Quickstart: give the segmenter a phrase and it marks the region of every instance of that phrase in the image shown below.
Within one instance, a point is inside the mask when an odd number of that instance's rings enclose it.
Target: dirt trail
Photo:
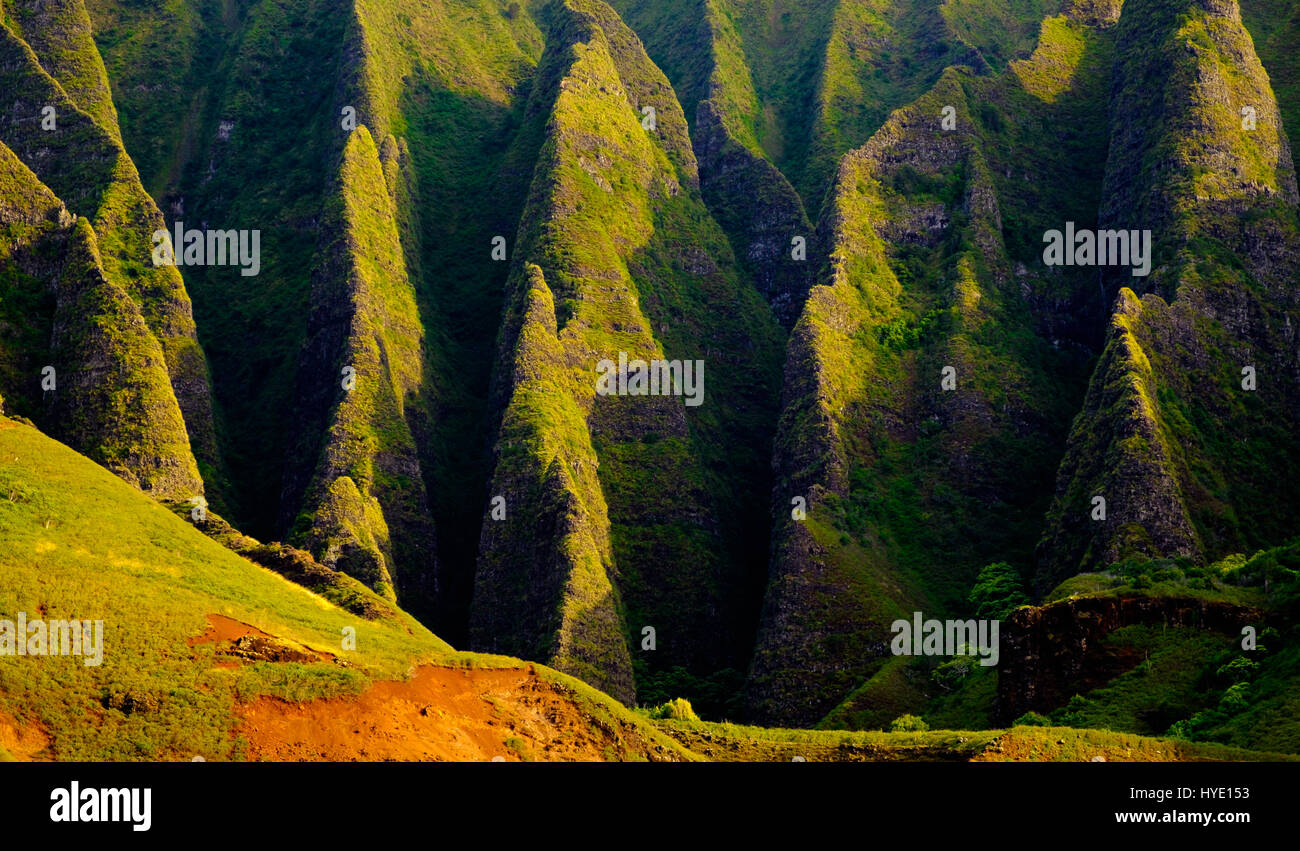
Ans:
[[[247,759],[275,761],[487,761],[494,760],[594,761],[625,758],[621,736],[580,709],[569,696],[538,677],[532,668],[504,670],[465,669],[422,666],[408,682],[380,681],[355,698],[334,698],[294,704],[266,696],[242,707],[239,734],[248,741]],[[640,758],[660,756],[658,748],[623,729],[629,745],[641,751]]]

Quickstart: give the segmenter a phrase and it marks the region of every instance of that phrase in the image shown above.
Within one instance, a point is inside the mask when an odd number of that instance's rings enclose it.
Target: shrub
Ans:
[[[1013,726],[1051,726],[1051,722],[1049,718],[1041,714],[1032,711],[1024,714],[1018,718],[1013,722]]]
[[[1029,599],[1024,592],[1020,575],[1011,565],[1005,562],[997,562],[986,566],[981,570],[969,596],[969,600],[978,618],[1003,619],[1015,608],[1029,603]]]
[[[657,720],[662,719],[693,721],[699,721],[700,719],[693,709],[689,701],[683,698],[676,698],[653,708],[650,712],[650,717]]]
[[[928,730],[929,726],[922,718],[909,714],[905,714],[891,721],[890,732],[919,732]]]

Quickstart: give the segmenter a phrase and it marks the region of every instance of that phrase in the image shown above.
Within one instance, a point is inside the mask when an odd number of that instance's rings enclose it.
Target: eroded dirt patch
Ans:
[[[625,757],[618,732],[584,712],[570,696],[538,677],[532,667],[507,670],[483,670],[422,666],[409,682],[378,681],[356,698],[332,698],[296,704],[265,696],[240,708],[239,734],[247,740],[249,760],[293,761],[489,761],[498,756],[504,760],[595,761]],[[670,751],[640,741],[642,758],[672,758]]]
[[[16,759],[20,761],[48,761],[43,755],[51,740],[44,730],[36,723],[21,724],[12,716],[0,711],[0,745]]]
[[[209,627],[201,635],[187,640],[187,644],[191,647],[212,642],[219,653],[244,661],[295,662],[306,663],[322,661],[336,661],[334,655],[285,641],[258,628],[221,614],[208,614]],[[217,667],[229,667],[231,662],[218,663]]]

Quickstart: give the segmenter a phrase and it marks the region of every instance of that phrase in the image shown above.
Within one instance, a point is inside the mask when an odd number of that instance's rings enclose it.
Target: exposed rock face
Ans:
[[[566,373],[566,354],[556,332],[554,299],[539,267],[531,265],[526,270],[528,285],[511,374],[512,404],[502,423],[498,465],[491,492],[503,498],[495,507],[505,516],[485,522],[470,631],[474,648],[546,659],[547,663],[594,684],[627,703],[634,700],[635,690],[610,537],[608,509],[597,474],[598,462],[579,409],[565,398],[571,390],[555,382]],[[548,401],[564,403],[567,424],[578,429],[566,440],[529,422],[518,409]]]
[[[705,99],[698,107],[694,137],[699,158],[703,195],[718,223],[727,231],[756,287],[769,301],[777,318],[788,327],[794,324],[806,298],[820,257],[803,205],[793,187],[773,164],[742,146],[728,132],[713,99]]]
[[[1055,459],[1065,428],[1069,399],[1040,392],[1045,386],[1069,387],[1072,380],[1046,342],[1026,333],[1033,321],[1003,241],[998,195],[981,139],[984,121],[969,109],[969,91],[983,85],[967,74],[950,69],[928,95],[892,116],[864,147],[845,156],[818,233],[830,252],[822,283],[814,287],[790,339],[774,465],[778,478],[773,494],[774,541],[771,578],[748,688],[749,708],[757,721],[780,724],[812,724],[840,703],[888,652],[889,622],[917,610],[938,612],[962,605],[961,595],[994,551],[1028,550],[1039,531],[1044,465]],[[806,518],[793,516],[795,498],[806,500]],[[947,110],[956,122],[949,130],[940,124]],[[1003,520],[992,528],[986,521],[995,513]]]
[[[1001,644],[995,724],[1009,725],[1026,712],[1046,713],[1062,706],[1073,696],[1100,686],[1134,666],[1140,660],[1112,658],[1103,651],[1102,643],[1109,633],[1126,626],[1141,625],[1201,629],[1239,636],[1243,626],[1260,622],[1261,612],[1252,608],[1191,598],[1145,597],[1101,597],[1067,600],[1041,607],[1026,607],[1016,610],[1001,625]]]
[[[8,147],[0,143],[0,243],[6,290],[3,311],[4,338],[0,343],[0,373],[16,409],[34,417],[46,431],[147,492],[160,497],[185,498],[202,492],[194,490],[198,477],[180,411],[170,385],[163,353],[133,299],[105,275],[95,233],[84,218],[74,220],[62,203]]]
[[[90,18],[82,0],[40,0],[33,2],[18,0],[5,0],[0,7],[8,16],[15,33],[27,43],[39,58],[44,68],[60,85],[70,98],[102,128],[120,142],[117,111],[113,102],[106,70],[93,38]]]

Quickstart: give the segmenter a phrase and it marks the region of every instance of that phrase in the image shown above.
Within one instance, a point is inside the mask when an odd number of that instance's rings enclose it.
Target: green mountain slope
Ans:
[[[287,570],[340,577],[456,644],[543,661],[632,703],[687,697],[704,716],[793,725],[880,726],[907,712],[949,727],[992,724],[997,676],[980,675],[949,691],[945,663],[891,658],[888,625],[895,617],[974,615],[970,592],[982,567],[1002,561],[1040,597],[1076,575],[1177,556],[1182,571],[1281,544],[1294,535],[1296,449],[1297,191],[1287,129],[1296,130],[1295,4],[1266,0],[982,0],[156,0],[0,0],[0,82],[11,95],[0,129],[0,389],[10,410],[175,508],[204,493],[221,516],[208,532]],[[154,267],[150,234],[183,221],[189,228],[259,230],[263,255],[255,277],[228,266]],[[1044,263],[1044,234],[1071,228],[1152,231],[1152,272]],[[618,358],[703,362],[702,405],[680,396],[601,395],[596,379]],[[1122,719],[1132,733],[1165,733],[1131,711],[1132,676],[1073,720]],[[1245,747],[1262,722],[1206,717],[1199,724]],[[1206,649],[1181,637],[1157,651],[1178,660]],[[47,365],[57,368],[58,393],[41,388]]]
[[[1073,431],[1041,550],[1038,583],[1046,588],[1073,572],[1135,556],[1189,556],[1199,563],[1278,542],[1295,530],[1289,518],[1298,495],[1294,487],[1295,355],[1290,329],[1296,320],[1295,263],[1300,251],[1295,173],[1278,111],[1236,7],[1141,1],[1127,4],[1119,25],[1111,143],[1101,213],[1102,227],[1149,228],[1153,236],[1152,274],[1144,279],[1104,270],[1103,283],[1119,293],[1107,345]],[[1259,120],[1253,129],[1244,129],[1239,104],[1255,104]],[[1150,85],[1156,68],[1167,69],[1163,88]],[[1105,499],[1104,517],[1097,512],[1096,497]]]
[[[312,301],[315,306],[300,369],[298,410],[307,426],[300,440],[300,471],[320,459],[304,491],[285,495],[289,503],[302,506],[293,536],[324,563],[360,579],[385,596],[396,600],[395,585],[400,585],[414,612],[430,612],[435,595],[434,535],[407,406],[418,406],[424,357],[420,317],[404,262],[395,208],[374,141],[363,124],[351,133],[343,153],[336,199],[322,217],[322,235]]]
[[[119,143],[115,125],[103,125],[79,107],[41,63],[41,58],[6,25],[0,35],[0,50],[4,55],[5,85],[17,98],[12,120],[6,123],[1,140],[74,214],[88,219],[96,243],[94,263],[114,291],[110,298],[129,297],[131,305],[105,305],[111,309],[142,316],[147,327],[141,343],[160,347],[171,386],[166,392],[180,408],[186,419],[162,417],[155,425],[159,440],[174,457],[160,463],[173,469],[169,476],[153,481],[142,475],[139,480],[160,496],[186,500],[205,491],[194,458],[220,484],[205,357],[198,344],[189,301],[180,276],[172,266],[154,266],[151,235],[165,223],[140,184],[133,165]],[[38,45],[53,57],[46,60],[81,99],[107,122],[101,89],[96,87],[97,56],[89,44],[74,37],[86,14],[77,3],[47,8]],[[104,451],[127,459],[133,454],[150,455],[149,450],[126,437]],[[77,424],[74,429],[90,429],[110,441],[111,424]],[[71,27],[66,41],[53,37],[58,23]]]
[[[632,699],[631,657],[637,658],[638,682],[679,666],[700,677],[742,664],[745,639],[743,594],[762,558],[756,547],[757,483],[763,481],[766,421],[773,398],[778,330],[755,291],[741,284],[721,230],[711,222],[700,198],[684,116],[636,40],[601,3],[575,3],[555,7],[533,97],[551,100],[546,138],[518,239],[498,377],[504,409],[492,494],[504,497],[505,519],[485,519],[471,626],[474,647],[536,655],[591,678],[618,697]],[[628,361],[664,358],[705,362],[702,404],[695,407],[679,396],[598,396],[598,362],[619,362],[621,352]],[[645,129],[641,107],[657,104],[655,130]]]
[[[1067,89],[1079,110],[1102,103],[1107,84],[1105,31],[1072,18],[1045,23],[1038,52],[994,80],[953,69],[917,103],[895,113],[867,145],[845,157],[820,228],[830,260],[794,331],[787,357],[784,408],[776,445],[775,548],[770,585],[749,686],[751,709],[759,719],[804,724],[817,720],[878,669],[887,654],[888,622],[916,611],[959,613],[978,569],[1001,558],[1027,569],[1040,529],[1051,478],[1084,377],[1088,284],[1083,276],[1050,276],[1031,270],[1039,211],[1075,208],[1090,216],[1072,178],[1077,171],[1101,177],[1105,140],[1092,133],[1046,134],[1041,130],[1070,115],[1054,96]],[[1060,319],[1062,305],[1083,307],[1073,321]],[[1072,50],[1061,68],[1058,45]]]
[[[37,4],[26,4],[10,1],[0,5],[0,15],[15,34],[26,41],[40,59],[44,68],[60,85],[77,106],[93,118],[98,125],[120,142],[120,132],[105,67],[93,39],[90,19],[82,0],[62,0]]]
[[[40,745],[22,758],[73,760],[138,760],[245,759],[274,743],[253,725],[252,707],[318,705],[339,713],[354,705],[367,725],[385,723],[366,701],[375,684],[401,688],[419,666],[456,666],[468,681],[493,671],[530,677],[532,697],[552,692],[563,718],[552,734],[599,741],[608,759],[690,759],[694,756],[614,701],[561,674],[506,658],[458,654],[405,613],[395,611],[357,584],[351,592],[375,601],[379,616],[361,617],[233,553],[99,467],[27,426],[0,416],[0,570],[7,579],[0,591],[0,617],[102,621],[102,655],[37,657],[0,654],[0,735],[19,730],[18,741]],[[429,732],[449,740],[473,730],[473,703],[491,708],[485,699],[437,706],[440,727]],[[520,726],[538,724],[525,708],[508,707],[498,716]],[[512,753],[508,731],[485,731],[503,754]],[[356,734],[351,758],[366,758],[366,738]],[[246,634],[232,641],[210,634],[233,626]]]

